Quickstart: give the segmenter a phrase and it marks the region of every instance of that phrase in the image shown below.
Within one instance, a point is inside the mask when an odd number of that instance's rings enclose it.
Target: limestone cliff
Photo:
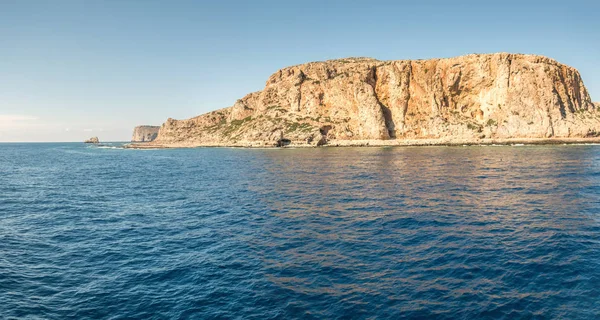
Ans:
[[[150,142],[155,140],[158,134],[160,127],[161,126],[154,126],[142,125],[144,126],[139,126],[135,127],[133,133],[131,141],[134,142]]]
[[[363,140],[388,140],[431,139],[476,141],[480,139],[596,137],[600,131],[600,111],[594,106],[577,70],[546,57],[531,55],[499,53],[495,54],[474,54],[455,58],[424,60],[382,61],[368,58],[352,58],[310,63],[281,69],[270,77],[262,91],[251,93],[239,100],[231,107],[214,111],[188,120],[168,119],[162,126],[154,143],[167,146],[235,145],[242,146],[269,146],[286,144],[305,145],[319,145],[327,143]]]

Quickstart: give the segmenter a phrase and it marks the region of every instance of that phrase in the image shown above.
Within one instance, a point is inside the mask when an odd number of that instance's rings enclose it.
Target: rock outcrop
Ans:
[[[132,137],[131,142],[150,142],[155,140],[158,134],[160,127],[161,126],[154,126],[142,125],[144,126],[139,126],[135,127],[133,133]]]
[[[162,125],[154,144],[164,146],[206,146],[215,145],[250,146],[317,145],[357,141],[406,140],[432,139],[442,141],[477,141],[483,139],[596,137],[600,134],[600,111],[592,102],[577,70],[545,57],[533,55],[499,53],[495,54],[474,54],[455,58],[424,60],[380,61],[368,58],[351,58],[309,63],[282,69],[270,76],[263,91],[251,93],[239,100],[231,107],[214,111],[186,120],[169,119]]]
[[[93,144],[99,144],[100,142],[98,138],[99,137],[92,137],[89,139],[84,141],[84,143]]]

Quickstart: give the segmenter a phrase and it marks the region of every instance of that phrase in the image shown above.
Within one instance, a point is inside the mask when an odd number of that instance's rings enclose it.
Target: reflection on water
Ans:
[[[76,318],[134,317],[199,318],[463,318],[600,318],[600,146],[360,148],[335,148],[267,150],[222,149],[166,150],[144,151],[86,148],[78,145],[0,146],[0,313],[9,317]]]
[[[391,314],[403,314],[408,316],[453,315],[476,316],[546,315],[577,314],[570,306],[577,304],[597,313],[599,271],[594,271],[600,264],[598,210],[598,153],[596,148],[550,147],[504,148],[482,147],[460,148],[417,148],[293,150],[267,153],[266,178],[251,188],[274,219],[261,237],[256,238],[254,243],[270,281],[298,295],[316,298],[300,307],[322,302],[327,307],[322,316],[334,313],[372,314],[373,308],[384,308]],[[330,305],[326,297],[335,297],[336,305]]]

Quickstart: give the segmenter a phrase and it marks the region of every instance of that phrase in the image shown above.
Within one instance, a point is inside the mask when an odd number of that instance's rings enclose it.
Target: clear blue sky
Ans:
[[[541,54],[578,68],[594,101],[600,101],[600,4],[596,1],[486,1],[375,1],[312,1],[239,1],[45,0],[0,0],[0,141],[77,141],[95,135],[106,141],[121,141],[130,139],[132,128],[139,124],[160,124],[168,118],[188,118],[211,110],[229,106],[247,93],[262,89],[268,76],[280,68],[305,62],[352,56],[366,56],[382,59],[407,59],[447,57],[471,53],[507,52]]]

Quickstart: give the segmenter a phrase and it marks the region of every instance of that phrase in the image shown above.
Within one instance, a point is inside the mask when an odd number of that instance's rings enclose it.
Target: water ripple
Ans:
[[[450,319],[546,318],[589,319],[600,317],[600,146],[467,147],[302,149],[282,150],[211,149],[134,151],[115,148],[84,147],[80,144],[0,144],[0,314],[7,318],[102,318],[111,319],[134,318],[269,319],[292,318],[321,319],[429,318]]]

